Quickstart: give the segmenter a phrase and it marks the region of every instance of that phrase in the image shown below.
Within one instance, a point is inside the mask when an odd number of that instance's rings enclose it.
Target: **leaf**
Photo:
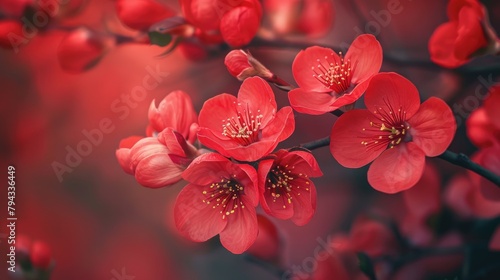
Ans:
[[[377,280],[374,269],[372,261],[368,255],[362,252],[358,252],[357,255],[359,263],[359,267],[362,272],[371,280]]]
[[[165,34],[155,31],[149,31],[148,34],[151,44],[156,45],[163,47],[169,45],[172,40],[172,35],[167,33]]]

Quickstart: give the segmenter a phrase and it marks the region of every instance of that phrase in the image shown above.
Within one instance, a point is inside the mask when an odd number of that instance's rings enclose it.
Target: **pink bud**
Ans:
[[[78,73],[83,72],[93,67],[101,59],[105,52],[106,48],[104,38],[99,36],[89,29],[82,27],[71,32],[64,38],[59,46],[58,52],[58,56],[61,67],[66,71],[74,73]]]
[[[175,15],[175,12],[168,7],[157,2],[153,0],[116,0],[116,7],[117,13],[119,18],[124,24],[133,29],[142,30],[146,30],[152,25],[164,19]]]
[[[231,75],[237,78],[242,81],[250,77],[257,76],[261,77],[265,79],[269,79],[273,77],[273,73],[263,65],[250,54],[242,50],[234,50],[227,54],[225,60],[225,64],[227,68]]]
[[[35,241],[32,246],[30,258],[33,266],[39,268],[43,269],[47,269],[50,265],[52,259],[50,247],[45,243],[40,241]]]

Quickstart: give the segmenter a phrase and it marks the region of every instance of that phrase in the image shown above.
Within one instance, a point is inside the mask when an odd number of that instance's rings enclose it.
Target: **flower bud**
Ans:
[[[58,52],[58,56],[61,67],[68,72],[77,73],[83,72],[93,67],[101,59],[104,54],[106,49],[106,45],[103,38],[99,36],[89,29],[82,27],[71,32],[64,38],[59,46]]]
[[[122,23],[129,27],[133,29],[140,30],[146,30],[152,25],[164,19],[175,15],[175,12],[168,7],[161,4],[153,0],[116,0],[116,8],[118,16]]]
[[[13,49],[18,43],[19,38],[23,33],[22,29],[22,25],[19,21],[11,20],[4,20],[0,21],[0,47],[8,49]]]
[[[242,50],[234,50],[227,54],[225,60],[225,64],[227,68],[231,75],[242,81],[250,77],[257,76],[261,77],[265,79],[269,79],[273,77],[273,73],[263,65],[250,54]]]
[[[42,269],[47,269],[50,265],[52,259],[50,247],[45,243],[40,241],[35,241],[32,246],[31,251],[30,257],[32,265],[35,267]]]

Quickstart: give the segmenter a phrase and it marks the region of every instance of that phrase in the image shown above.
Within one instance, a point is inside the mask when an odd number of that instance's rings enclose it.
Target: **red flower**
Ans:
[[[314,183],[308,177],[318,177],[323,175],[313,155],[304,151],[295,151],[279,150],[269,159],[265,159],[260,162],[258,167],[260,200],[264,211],[270,215],[280,219],[291,219],[296,225],[304,225],[308,223],[314,214],[316,207],[316,191]]]
[[[88,70],[97,64],[104,55],[107,49],[105,38],[101,37],[92,30],[82,27],[73,31],[64,37],[61,42],[58,49],[58,60],[63,70],[73,73],[79,73]]]
[[[186,141],[182,135],[171,128],[167,128],[155,137],[149,137],[141,138],[137,136],[133,136],[125,139],[120,142],[120,147],[116,152],[116,156],[120,164],[125,172],[135,176],[137,182],[146,187],[153,188],[157,188],[172,185],[181,180],[182,173],[196,156],[200,153],[196,148]]]
[[[473,55],[480,49],[487,47],[488,43],[486,35],[483,26],[485,18],[484,7],[476,0],[451,0],[448,5],[448,16],[450,21],[439,26],[432,35],[429,41],[429,51],[433,62],[447,68],[454,68],[462,65],[468,62]]]
[[[354,103],[363,94],[367,87],[370,78],[380,70],[382,59],[382,50],[380,45],[373,35],[362,35],[355,38],[344,58],[340,52],[338,56],[332,49],[315,46],[302,51],[296,56],[292,66],[293,76],[300,87],[289,92],[289,100],[292,107],[298,112],[316,115],[330,112],[343,106]]]
[[[335,123],[332,130],[330,148],[332,154],[341,165],[351,168],[357,168],[374,161],[368,171],[368,181],[372,187],[380,191],[388,193],[395,193],[412,187],[418,182],[424,169],[426,155],[432,157],[442,154],[452,141],[456,128],[454,116],[447,104],[440,99],[432,97],[420,105],[420,98],[417,89],[410,81],[395,73],[382,73],[373,77],[366,92],[365,99],[367,110],[354,110],[346,112]]]
[[[234,254],[240,254],[247,250],[255,241],[258,233],[258,226],[255,208],[258,204],[257,173],[252,166],[244,164],[236,164],[217,153],[207,153],[195,159],[183,174],[183,178],[190,183],[180,192],[176,200],[174,211],[175,222],[179,231],[192,241],[203,242],[219,234],[222,245]]]
[[[150,26],[167,18],[174,16],[175,12],[168,7],[153,0],[116,0],[116,6],[117,14],[119,18],[124,24],[133,29],[140,30],[147,30]]]
[[[256,0],[239,0],[235,1],[229,0],[181,0],[182,11],[185,18],[193,25],[208,33],[220,33],[225,42],[234,47],[242,46],[247,44],[253,39],[259,28],[262,15],[262,8],[260,2]]]
[[[115,154],[121,166],[126,173],[133,175],[140,184],[146,187],[157,188],[171,185],[181,180],[181,174],[195,157],[203,152],[197,149],[193,145],[196,140],[197,116],[189,96],[184,91],[173,91],[164,98],[156,108],[154,99],[151,104],[148,113],[149,123],[146,133],[149,137],[133,136],[122,140]]]
[[[242,161],[255,161],[272,152],[280,142],[289,137],[293,132],[295,127],[293,111],[290,107],[285,107],[278,111],[273,92],[269,85],[262,79],[258,77],[253,77],[245,80],[242,84],[237,98],[229,94],[221,94],[206,101],[200,113],[198,138],[201,143],[209,148],[214,149],[223,155]]]
[[[166,128],[171,128],[181,134],[189,142],[193,144],[196,139],[197,121],[197,115],[189,95],[183,91],[178,90],[170,93],[159,103],[157,108],[155,104],[155,100],[153,100],[148,111],[149,125],[146,133],[148,136],[152,136],[162,131]]]

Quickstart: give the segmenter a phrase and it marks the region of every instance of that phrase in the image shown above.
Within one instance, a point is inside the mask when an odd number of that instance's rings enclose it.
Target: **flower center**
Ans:
[[[220,182],[216,182],[211,184],[207,189],[202,192],[206,197],[203,201],[205,203],[212,206],[213,209],[220,207],[221,209],[219,213],[222,214],[222,219],[224,219],[228,216],[235,213],[238,208],[243,208],[245,207],[242,201],[238,200],[243,193],[244,188],[236,181],[232,179],[227,179],[223,178]]]
[[[238,111],[237,116],[228,118],[221,121],[223,122],[222,127],[223,128],[222,135],[234,139],[242,145],[246,146],[250,144],[259,140],[259,132],[263,116],[260,112],[260,110],[257,110],[257,114],[255,116],[249,109],[248,103],[247,108],[243,110],[243,112]],[[239,106],[242,104],[238,104]]]
[[[350,88],[351,84],[351,72],[352,72],[350,60],[345,61],[340,51],[339,53],[340,61],[337,61],[334,53],[332,51],[330,57],[326,56],[322,59],[317,59],[318,64],[317,67],[312,66],[312,71],[314,72],[313,76],[326,87],[339,94],[346,92]]]
[[[361,141],[361,144],[369,148],[379,147],[381,145],[388,148],[393,148],[403,142],[411,141],[412,137],[409,133],[410,126],[406,120],[406,111],[400,107],[398,110],[393,110],[387,101],[386,104],[389,109],[389,111],[380,107],[373,112],[379,121],[372,122],[374,121],[369,122],[370,128],[363,128],[362,130],[369,133],[365,140]]]
[[[291,194],[294,188],[300,188],[300,184],[296,181],[302,177],[307,178],[307,175],[301,173],[299,174],[295,174],[291,173],[291,169],[294,169],[294,166],[290,167],[287,165],[283,166],[277,165],[272,168],[267,177],[267,181],[266,186],[267,190],[270,194],[274,204],[277,200],[281,200],[283,204],[283,209],[286,209],[286,204],[291,204],[293,198]],[[306,180],[304,184],[309,185],[309,181]],[[304,190],[309,191],[308,186]],[[297,192],[297,195],[300,195],[300,192]]]

